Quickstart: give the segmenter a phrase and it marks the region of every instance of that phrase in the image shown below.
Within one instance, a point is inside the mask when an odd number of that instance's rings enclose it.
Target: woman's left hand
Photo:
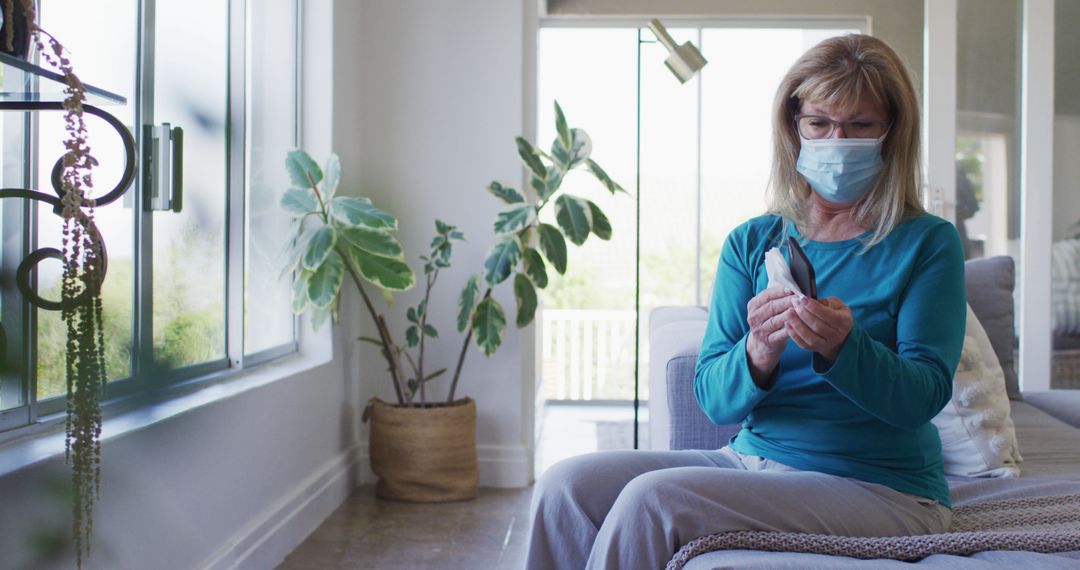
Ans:
[[[805,350],[818,353],[829,361],[835,361],[852,327],[853,320],[850,308],[836,297],[817,300],[807,297],[803,297],[792,302],[795,310],[786,323],[790,337],[797,345]]]

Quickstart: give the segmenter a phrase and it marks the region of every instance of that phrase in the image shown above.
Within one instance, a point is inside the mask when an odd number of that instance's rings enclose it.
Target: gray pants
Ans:
[[[873,537],[923,534],[947,531],[951,523],[951,510],[930,499],[902,493],[885,486],[827,474],[797,470],[763,458],[743,455],[726,447],[717,451],[621,451],[599,452],[568,459],[550,468],[535,485],[531,511],[531,534],[526,568],[538,570],[662,568],[680,547],[694,538],[720,532],[743,530],[793,532]]]

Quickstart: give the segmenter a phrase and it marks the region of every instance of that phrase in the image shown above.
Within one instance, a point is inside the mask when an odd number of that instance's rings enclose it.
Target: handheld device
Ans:
[[[789,236],[787,241],[790,257],[790,270],[793,278],[803,294],[811,298],[817,299],[816,279],[814,269],[808,258],[795,238]]]

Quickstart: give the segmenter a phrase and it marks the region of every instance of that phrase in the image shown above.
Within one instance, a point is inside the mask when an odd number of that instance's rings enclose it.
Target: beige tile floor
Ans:
[[[507,490],[482,488],[476,501],[441,504],[416,504],[382,501],[375,498],[373,485],[359,488],[303,543],[278,567],[285,570],[335,569],[513,569],[522,568],[527,544],[528,510],[532,489]],[[632,408],[627,405],[548,405],[545,409],[537,452],[537,476],[552,464],[564,458],[601,449],[627,449],[632,447]],[[647,406],[642,405],[642,439],[647,438]]]
[[[283,570],[344,569],[522,569],[527,544],[528,512],[532,489],[481,489],[475,501],[437,504],[419,504],[385,501],[375,498],[372,485],[359,488],[278,567]]]

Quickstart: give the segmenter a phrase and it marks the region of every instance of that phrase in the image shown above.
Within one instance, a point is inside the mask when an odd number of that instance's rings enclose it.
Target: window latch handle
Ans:
[[[173,127],[167,122],[159,126],[147,125],[144,129],[145,148],[144,157],[144,184],[147,209],[151,211],[170,211],[178,213],[183,209],[183,130],[179,127]]]

